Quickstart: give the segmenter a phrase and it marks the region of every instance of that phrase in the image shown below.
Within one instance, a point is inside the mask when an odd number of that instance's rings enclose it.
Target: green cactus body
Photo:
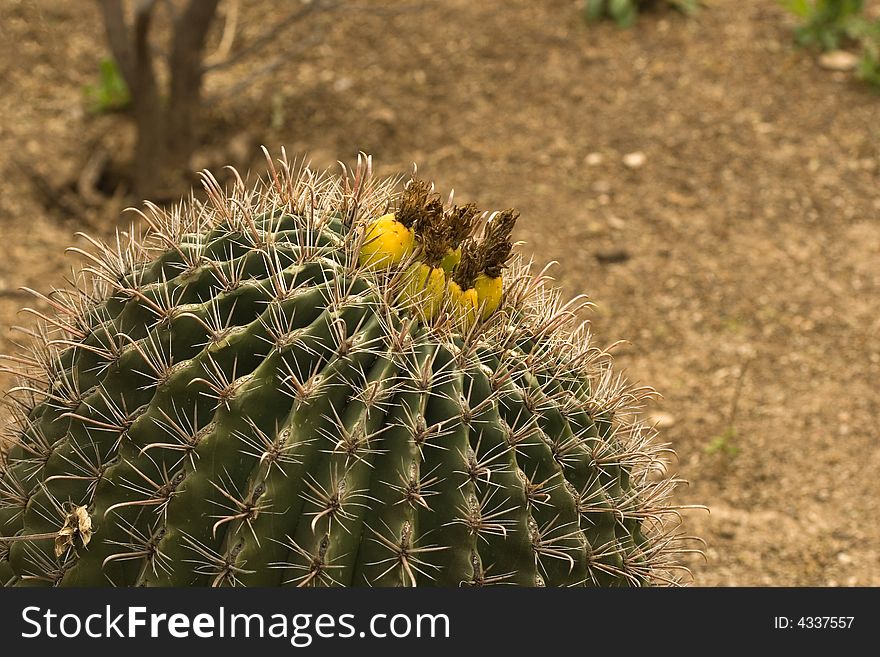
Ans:
[[[467,257],[491,250],[472,235],[462,251],[458,237],[429,247],[443,226],[420,227],[419,208],[429,208],[435,222],[457,211],[471,223],[476,210],[442,209],[430,194],[407,207],[391,181],[373,180],[367,160],[338,178],[284,167],[249,191],[240,183],[228,194],[206,175],[209,206],[183,205],[168,214],[150,206],[147,233],[116,250],[99,246],[76,289],[52,296],[58,315],[41,323],[31,354],[12,357],[23,381],[9,398],[16,422],[0,473],[0,582],[18,586],[121,585],[449,586],[503,584],[563,586],[638,585],[677,582],[679,535],[663,520],[677,511],[667,500],[676,481],[650,475],[662,462],[663,446],[632,419],[639,400],[651,391],[628,387],[613,376],[608,355],[590,345],[587,330],[572,324],[575,311],[506,249],[493,262],[495,277],[504,265],[504,301],[473,324],[456,322],[452,299],[426,317],[417,296],[399,294],[405,271],[421,258],[433,265],[453,249],[465,256],[448,274],[467,282]],[[368,224],[395,203],[421,243],[412,256],[383,269],[358,263]]]

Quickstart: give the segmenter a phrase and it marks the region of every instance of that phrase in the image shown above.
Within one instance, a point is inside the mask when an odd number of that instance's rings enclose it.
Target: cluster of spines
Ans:
[[[686,545],[668,522],[678,511],[667,499],[677,481],[651,475],[663,462],[663,448],[631,415],[650,390],[630,388],[612,374],[607,354],[591,346],[586,324],[575,327],[579,299],[567,304],[520,260],[512,261],[501,310],[463,332],[442,312],[430,322],[398,303],[400,268],[376,271],[358,262],[368,221],[391,207],[395,181],[374,181],[366,159],[340,179],[272,165],[269,183],[248,189],[240,179],[230,197],[207,175],[208,206],[194,200],[167,213],[149,207],[147,236],[121,235],[113,248],[97,244],[73,291],[42,297],[58,311],[32,332],[31,355],[10,358],[23,380],[9,400],[17,420],[0,478],[0,575],[12,583],[214,584],[377,585],[446,584],[636,584],[678,580],[677,556]]]

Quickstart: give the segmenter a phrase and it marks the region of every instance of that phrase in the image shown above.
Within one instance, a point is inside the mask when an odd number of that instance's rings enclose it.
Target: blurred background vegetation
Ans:
[[[711,513],[687,513],[684,526],[707,541],[706,558],[689,562],[699,585],[880,585],[877,469],[880,464],[880,220],[880,3],[869,0],[436,0],[194,0],[141,0],[59,3],[52,0],[5,0],[0,5],[0,309],[0,352],[11,351],[26,286],[45,292],[62,284],[71,260],[62,254],[82,230],[110,239],[134,217],[120,211],[144,198],[171,204],[188,192],[203,167],[229,181],[228,164],[253,177],[264,171],[260,144],[325,169],[370,152],[379,174],[396,174],[418,163],[420,173],[462,201],[522,210],[517,236],[540,266],[557,259],[556,278],[570,296],[586,291],[596,304],[589,316],[599,345],[613,345],[618,367],[627,377],[655,387],[662,395],[643,415],[679,453],[671,472],[691,482],[679,492],[682,504],[707,504]]]

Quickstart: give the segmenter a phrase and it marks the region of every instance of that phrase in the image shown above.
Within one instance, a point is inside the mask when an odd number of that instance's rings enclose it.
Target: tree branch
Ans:
[[[205,57],[204,65],[209,66],[223,61],[228,57],[232,47],[237,29],[240,6],[240,0],[230,0],[223,6],[224,20],[224,24],[221,38],[216,50],[212,54]]]
[[[152,104],[153,97],[158,95],[157,90],[151,50],[149,39],[149,33],[153,7],[156,0],[142,0],[136,5],[134,21],[133,52],[129,51],[132,55],[132,79],[128,82],[130,91],[135,103],[138,98],[143,98]]]
[[[210,26],[216,12],[219,0],[190,0],[182,14],[175,19],[174,34],[171,57],[174,58],[176,52],[180,56],[201,55]]]
[[[285,50],[260,68],[253,70],[249,70],[248,75],[244,77],[228,88],[212,95],[205,100],[209,104],[214,104],[230,97],[236,96],[256,82],[280,68],[284,64],[290,62],[290,58],[295,56],[321,42],[324,32],[312,34],[297,43],[295,48]]]
[[[189,165],[189,159],[197,143],[196,126],[197,118],[202,107],[201,97],[204,52],[208,33],[216,12],[219,0],[190,0],[174,24],[173,37],[168,63],[171,74],[167,116],[166,147],[171,159],[168,166],[185,171]]]
[[[317,12],[336,10],[345,4],[336,0],[313,0],[311,3],[292,13],[255,39],[246,47],[222,61],[204,67],[203,72],[214,71],[229,67],[248,56],[260,50],[271,42],[280,34],[292,25]]]

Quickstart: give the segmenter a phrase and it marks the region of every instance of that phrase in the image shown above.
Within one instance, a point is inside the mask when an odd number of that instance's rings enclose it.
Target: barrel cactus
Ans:
[[[0,470],[0,582],[17,586],[118,585],[460,586],[499,584],[534,586],[635,586],[682,581],[682,542],[669,496],[677,482],[662,473],[668,449],[637,421],[637,409],[651,389],[631,387],[614,374],[608,354],[592,345],[588,328],[576,320],[580,299],[568,302],[520,257],[511,255],[514,210],[491,213],[445,201],[423,180],[377,179],[366,156],[337,176],[270,160],[267,178],[247,187],[239,177],[228,191],[204,173],[205,194],[166,211],[146,203],[142,234],[120,233],[110,246],[94,240],[72,288],[38,296],[48,308],[18,355],[6,357],[20,381],[7,397],[14,420]]]

